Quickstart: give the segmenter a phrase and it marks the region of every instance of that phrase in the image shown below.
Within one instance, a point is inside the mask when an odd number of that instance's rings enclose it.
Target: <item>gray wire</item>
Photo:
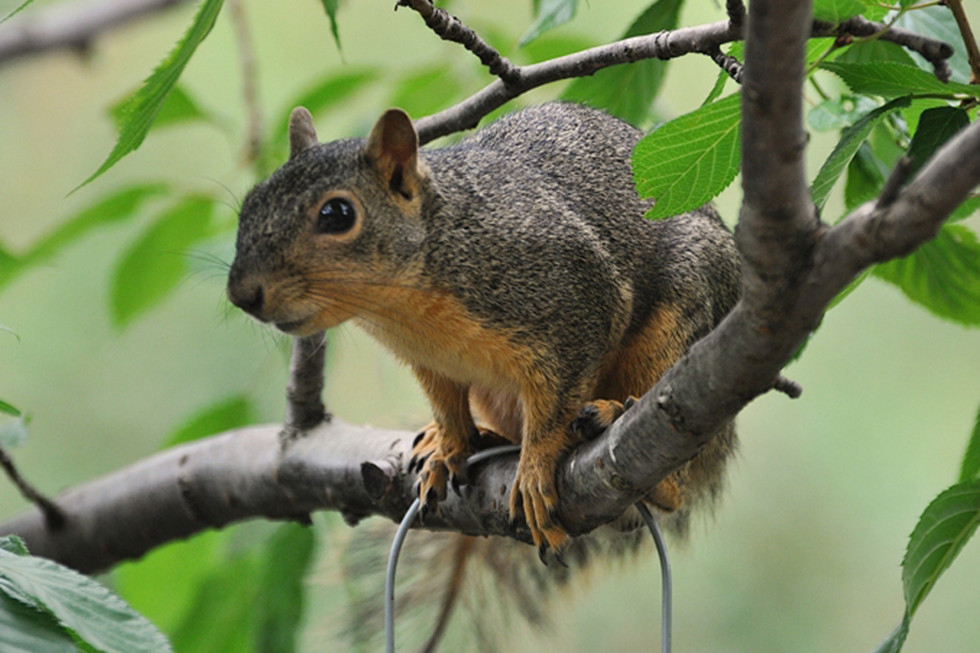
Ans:
[[[661,653],[670,653],[671,649],[672,625],[672,578],[669,560],[665,543],[657,522],[645,504],[641,500],[635,504],[650,531],[656,546],[660,562],[662,578],[662,628]]]
[[[394,537],[387,566],[384,597],[386,653],[395,653],[394,638],[394,597],[397,562],[406,536],[417,516],[420,506],[420,499],[415,499],[404,516]],[[658,525],[649,510],[643,502],[636,502],[636,506],[651,533],[656,546],[661,567],[662,579],[662,628],[661,653],[671,653],[672,610],[672,582],[670,566],[665,543]],[[472,465],[492,457],[520,451],[520,445],[505,445],[478,452],[467,459],[467,466]]]

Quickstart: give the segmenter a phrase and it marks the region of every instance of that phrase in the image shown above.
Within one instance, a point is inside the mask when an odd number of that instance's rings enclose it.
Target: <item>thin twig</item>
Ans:
[[[799,383],[780,374],[777,377],[773,385],[773,389],[786,395],[790,398],[793,399],[799,398],[802,394],[802,387]]]
[[[8,476],[25,498],[35,504],[43,515],[46,527],[51,530],[60,528],[66,523],[66,516],[60,507],[37,490],[19,473],[12,459],[4,448],[0,445],[0,464],[6,472]]]
[[[488,67],[490,73],[500,78],[507,85],[517,83],[520,75],[520,69],[485,41],[473,30],[467,26],[455,16],[442,9],[436,8],[430,0],[399,0],[395,7],[404,6],[411,8],[422,16],[427,26],[435,32],[442,39],[458,43],[478,57],[483,64]]]
[[[247,115],[247,138],[245,148],[245,158],[248,163],[259,161],[262,147],[262,117],[258,99],[256,59],[250,31],[242,0],[229,0],[228,6],[236,37],[242,74],[242,89]]]
[[[723,53],[720,48],[716,48],[707,54],[727,74],[736,82],[741,84],[743,75],[743,65],[734,57]]]
[[[733,27],[741,28],[744,24],[746,16],[746,10],[743,0],[726,0],[726,12]]]
[[[961,0],[944,0],[943,4],[947,6],[953,14],[967,51],[971,71],[970,84],[980,84],[980,49],[974,36]]]

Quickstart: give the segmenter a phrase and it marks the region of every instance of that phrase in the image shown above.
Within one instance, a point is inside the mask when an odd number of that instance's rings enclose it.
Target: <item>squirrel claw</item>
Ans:
[[[461,480],[459,475],[453,474],[450,478],[450,485],[453,491],[458,497],[462,497],[461,488]]]
[[[538,557],[542,564],[548,566],[546,554],[548,547],[547,543],[543,542],[538,546]]]
[[[554,549],[554,556],[557,562],[565,568],[569,568],[569,566],[565,560],[563,553],[561,549]]]

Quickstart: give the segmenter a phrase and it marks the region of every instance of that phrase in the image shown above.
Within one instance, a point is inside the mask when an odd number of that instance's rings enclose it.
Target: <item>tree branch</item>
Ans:
[[[977,43],[961,0],[944,0],[944,4],[950,9],[953,14],[967,51],[971,71],[970,84],[980,84],[980,48]]]
[[[89,0],[58,6],[39,13],[18,16],[0,30],[0,67],[19,57],[60,49],[87,50],[95,39],[104,32],[146,16],[184,3],[188,0]]]

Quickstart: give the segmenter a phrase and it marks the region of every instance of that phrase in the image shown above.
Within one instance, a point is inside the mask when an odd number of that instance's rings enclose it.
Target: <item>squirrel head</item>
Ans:
[[[274,323],[280,330],[298,335],[309,334],[337,324],[355,315],[370,315],[378,309],[377,290],[398,284],[397,276],[412,260],[423,232],[420,216],[429,186],[424,166],[419,159],[418,138],[409,116],[398,108],[383,113],[367,138],[318,143],[310,111],[298,106],[289,117],[290,160],[249,192],[241,208],[235,258],[229,275],[228,296],[231,302],[261,321]]]

